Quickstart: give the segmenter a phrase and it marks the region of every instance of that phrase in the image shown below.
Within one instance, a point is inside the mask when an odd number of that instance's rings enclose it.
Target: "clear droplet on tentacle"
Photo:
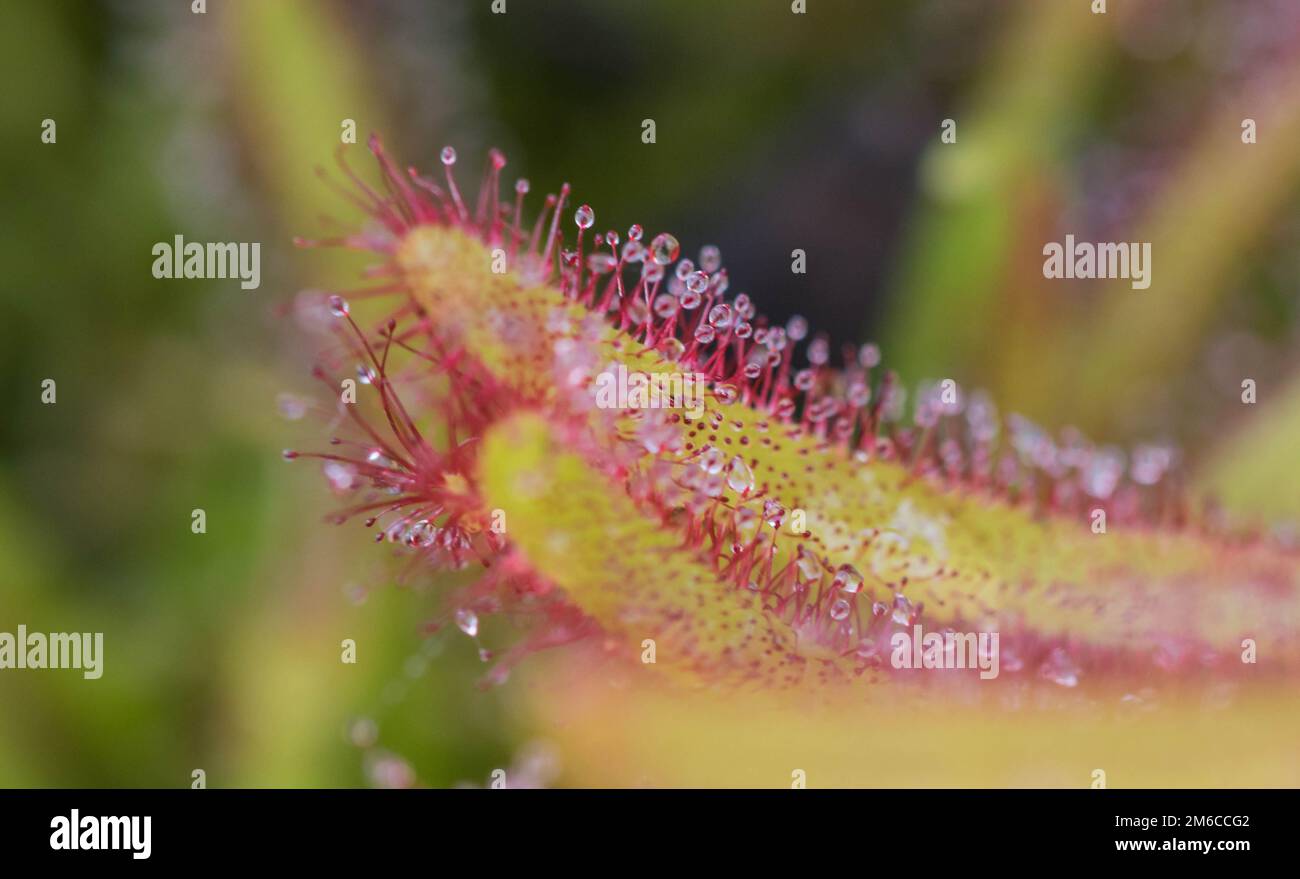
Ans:
[[[588,257],[587,263],[589,270],[596,274],[600,275],[607,274],[613,271],[617,264],[617,260],[610,254],[604,253],[596,253]]]
[[[707,447],[700,458],[699,467],[707,473],[712,475],[720,473],[726,461],[726,456],[721,450],[714,447]]]
[[[477,615],[472,609],[461,608],[456,611],[455,616],[455,622],[457,626],[462,632],[471,637],[475,637],[478,632],[479,624]]]
[[[655,299],[653,305],[654,313],[659,317],[665,319],[672,317],[678,311],[678,300],[670,294],[666,293],[661,293]]]
[[[832,586],[842,592],[855,595],[861,588],[863,583],[863,577],[852,565],[844,564],[837,569]]]
[[[676,260],[680,252],[680,244],[675,237],[667,233],[660,233],[651,241],[651,254],[653,261],[661,266],[667,266]]]
[[[740,456],[734,456],[728,468],[727,479],[728,486],[734,491],[748,493],[753,491],[755,484],[755,479],[752,471]]]
[[[288,420],[294,421],[302,419],[308,411],[308,404],[303,398],[287,393],[281,393],[277,399],[277,406],[281,416]]]
[[[730,306],[724,303],[720,303],[713,306],[708,313],[708,322],[719,330],[725,330],[731,325],[732,319],[732,312]]]
[[[1041,677],[1063,687],[1074,687],[1078,684],[1080,671],[1078,667],[1074,662],[1067,651],[1060,647],[1055,647],[1040,667],[1039,672]]]

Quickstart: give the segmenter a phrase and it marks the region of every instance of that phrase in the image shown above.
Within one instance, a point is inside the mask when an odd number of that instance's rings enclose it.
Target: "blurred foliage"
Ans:
[[[455,143],[473,181],[476,155],[496,144],[539,194],[568,179],[597,210],[597,228],[671,228],[687,248],[720,244],[734,283],[777,320],[799,311],[840,341],[880,334],[887,361],[909,380],[950,374],[1053,426],[1072,422],[1118,442],[1156,435],[1179,441],[1233,511],[1263,517],[1300,516],[1300,492],[1286,467],[1296,443],[1295,318],[1300,37],[1288,4],[1136,3],[1095,18],[1084,3],[812,0],[808,16],[792,18],[787,0],[735,3],[510,2],[507,16],[492,16],[487,2],[209,2],[206,16],[191,15],[188,2],[7,2],[1,34],[0,154],[5,174],[0,362],[11,396],[0,434],[0,630],[104,631],[107,674],[93,683],[72,672],[0,673],[0,785],[183,785],[202,767],[210,785],[365,785],[365,756],[344,735],[354,717],[374,718],[380,747],[402,757],[423,784],[483,783],[493,768],[509,765],[538,731],[560,735],[516,683],[482,693],[477,646],[456,632],[420,636],[446,586],[424,579],[394,587],[395,567],[354,528],[333,529],[320,520],[335,504],[310,468],[284,467],[277,450],[321,441],[314,428],[276,416],[280,392],[307,393],[315,342],[281,316],[298,288],[350,285],[362,264],[349,256],[296,251],[290,237],[322,232],[322,213],[352,224],[356,214],[316,179],[313,166],[331,164],[342,118],[383,133],[398,159],[428,167],[442,143]],[[1073,229],[1157,242],[1152,290],[1041,282],[1041,245]],[[264,242],[261,290],[218,281],[155,281],[149,248],[179,233],[191,240]],[[1247,421],[1237,398],[1243,358],[1260,382],[1260,405]],[[570,748],[568,782],[597,783],[601,768]],[[1260,144],[1239,144],[1237,119],[1260,119]],[[958,119],[958,144],[937,144],[939,119]],[[358,639],[360,663],[338,662],[340,639]],[[807,249],[810,273],[791,275],[789,253]],[[41,379],[58,381],[58,404],[40,404]],[[190,533],[190,509],[207,510],[208,534]],[[43,118],[58,121],[58,144],[39,143]],[[657,144],[640,143],[641,119],[657,120]],[[370,587],[362,605],[348,599],[355,583]]]

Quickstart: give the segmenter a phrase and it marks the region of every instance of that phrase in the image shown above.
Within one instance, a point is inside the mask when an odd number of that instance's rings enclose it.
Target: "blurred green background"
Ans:
[[[691,256],[705,243],[719,245],[733,281],[777,321],[799,312],[838,342],[876,339],[907,382],[947,375],[1054,429],[1075,424],[1099,440],[1176,442],[1200,492],[1213,492],[1233,515],[1284,529],[1300,512],[1294,453],[1300,433],[1296,311],[1300,264],[1300,4],[1285,0],[1112,2],[1107,15],[1092,15],[1088,0],[862,2],[814,0],[796,17],[785,0],[619,2],[508,0],[506,15],[492,15],[489,2],[210,0],[201,16],[184,0],[94,3],[13,0],[0,13],[0,162],[4,169],[0,370],[10,402],[0,423],[0,631],[103,631],[106,674],[92,682],[71,671],[0,672],[0,786],[185,786],[199,767],[213,786],[483,785],[498,766],[563,785],[566,766],[549,764],[526,703],[527,676],[484,690],[478,645],[454,630],[423,637],[445,583],[395,581],[396,567],[354,527],[326,526],[334,501],[311,468],[284,466],[279,449],[321,444],[319,428],[281,417],[280,395],[312,393],[308,370],[319,343],[285,314],[299,289],[352,286],[362,261],[291,246],[292,235],[320,233],[323,215],[358,218],[312,174],[337,148],[342,119],[381,133],[399,160],[430,168],[441,145],[456,145],[469,189],[486,148],[498,145],[537,195],[569,180],[603,228],[673,230]],[[1070,231],[1085,241],[1153,241],[1153,285],[1043,280],[1041,247]],[[153,279],[151,246],[179,234],[193,241],[262,241],[262,285]],[[339,663],[341,638],[359,642],[358,665]],[[1240,404],[1241,379],[1259,383],[1259,405]],[[1241,143],[1241,119],[1257,119],[1259,143]],[[957,143],[939,143],[942,119],[957,120]],[[807,251],[808,274],[790,273],[792,249]],[[207,511],[207,534],[191,534],[191,509]],[[57,404],[40,403],[43,379],[57,381]],[[657,143],[641,143],[642,119],[656,119]],[[57,143],[40,142],[45,118],[57,121]]]

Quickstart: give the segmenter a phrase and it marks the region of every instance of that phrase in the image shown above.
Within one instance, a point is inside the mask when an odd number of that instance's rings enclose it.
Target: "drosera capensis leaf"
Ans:
[[[693,683],[816,686],[889,678],[891,637],[914,627],[1000,633],[1003,672],[1072,689],[1092,677],[1142,679],[1157,672],[1192,677],[1283,673],[1297,661],[1298,552],[1260,534],[1220,534],[1203,522],[1178,486],[1176,453],[1151,446],[1135,450],[1131,461],[1070,431],[1054,438],[1016,415],[1001,422],[990,400],[946,382],[921,387],[907,425],[902,387],[871,345],[845,352],[845,368],[831,368],[829,346],[796,317],[784,327],[768,325],[745,294],[728,295],[730,281],[715,248],[702,250],[698,268],[670,235],[591,233],[595,214],[585,204],[569,215],[567,183],[532,223],[522,222],[523,182],[512,207],[496,195],[504,157],[494,152],[476,205],[465,203],[452,175],[455,152],[443,150],[444,181],[400,173],[372,138],[384,181],[357,196],[383,228],[332,242],[379,253],[377,294],[399,296],[391,317],[372,331],[362,330],[339,295],[328,300],[345,340],[331,367],[357,357],[382,406],[377,419],[344,405],[360,427],[360,441],[324,458],[373,525],[425,567],[485,565],[484,582],[452,599],[462,613],[502,610],[537,621],[525,644],[548,646],[599,632],[613,651],[632,658],[647,638],[656,642],[656,663]],[[602,406],[593,388],[611,373],[677,378],[660,408]],[[572,247],[559,234],[564,218],[579,229]],[[1257,646],[1257,662],[1239,661],[1246,639]],[[438,444],[416,425],[438,421]],[[795,367],[795,347],[803,347],[808,366]]]

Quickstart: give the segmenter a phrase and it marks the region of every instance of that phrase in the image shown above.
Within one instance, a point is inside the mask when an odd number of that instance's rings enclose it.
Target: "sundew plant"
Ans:
[[[0,158],[6,170],[0,358],[8,405],[0,433],[0,788],[67,790],[66,817],[84,788],[1070,788],[1110,809],[1091,789],[1300,787],[1300,91],[1300,3],[1295,0],[369,0],[7,0],[1,36]],[[108,815],[154,815],[163,858],[181,811],[114,804]],[[936,824],[901,807],[890,840]]]
[[[693,260],[668,232],[600,230],[597,210],[576,201],[567,183],[529,212],[527,178],[502,191],[505,156],[491,151],[476,195],[457,185],[455,149],[442,149],[440,175],[402,168],[371,138],[379,179],[368,184],[340,158],[344,194],[366,217],[354,232],[300,244],[357,248],[375,255],[364,286],[309,301],[332,318],[339,338],[316,373],[339,401],[328,414],[342,424],[325,450],[287,451],[286,458],[316,460],[343,505],[335,520],[361,523],[404,558],[408,577],[446,569],[479,571],[474,584],[446,592],[444,617],[472,637],[488,614],[507,614],[521,631],[486,676],[499,684],[525,656],[545,648],[596,649],[605,664],[651,665],[682,692],[818,691],[840,702],[939,698],[962,700],[1141,701],[1149,687],[1275,686],[1296,672],[1298,549],[1262,526],[1230,528],[1216,521],[1185,487],[1176,449],[1146,444],[1124,454],[1069,429],[1054,435],[948,378],[910,386],[873,343],[836,350],[800,316],[774,325],[759,312],[761,289],[743,293],[744,267],[724,268],[718,248],[704,245]],[[598,386],[632,375],[663,394],[601,395]],[[374,299],[379,319],[357,319],[351,303]],[[699,387],[703,405],[689,406],[689,387]]]

